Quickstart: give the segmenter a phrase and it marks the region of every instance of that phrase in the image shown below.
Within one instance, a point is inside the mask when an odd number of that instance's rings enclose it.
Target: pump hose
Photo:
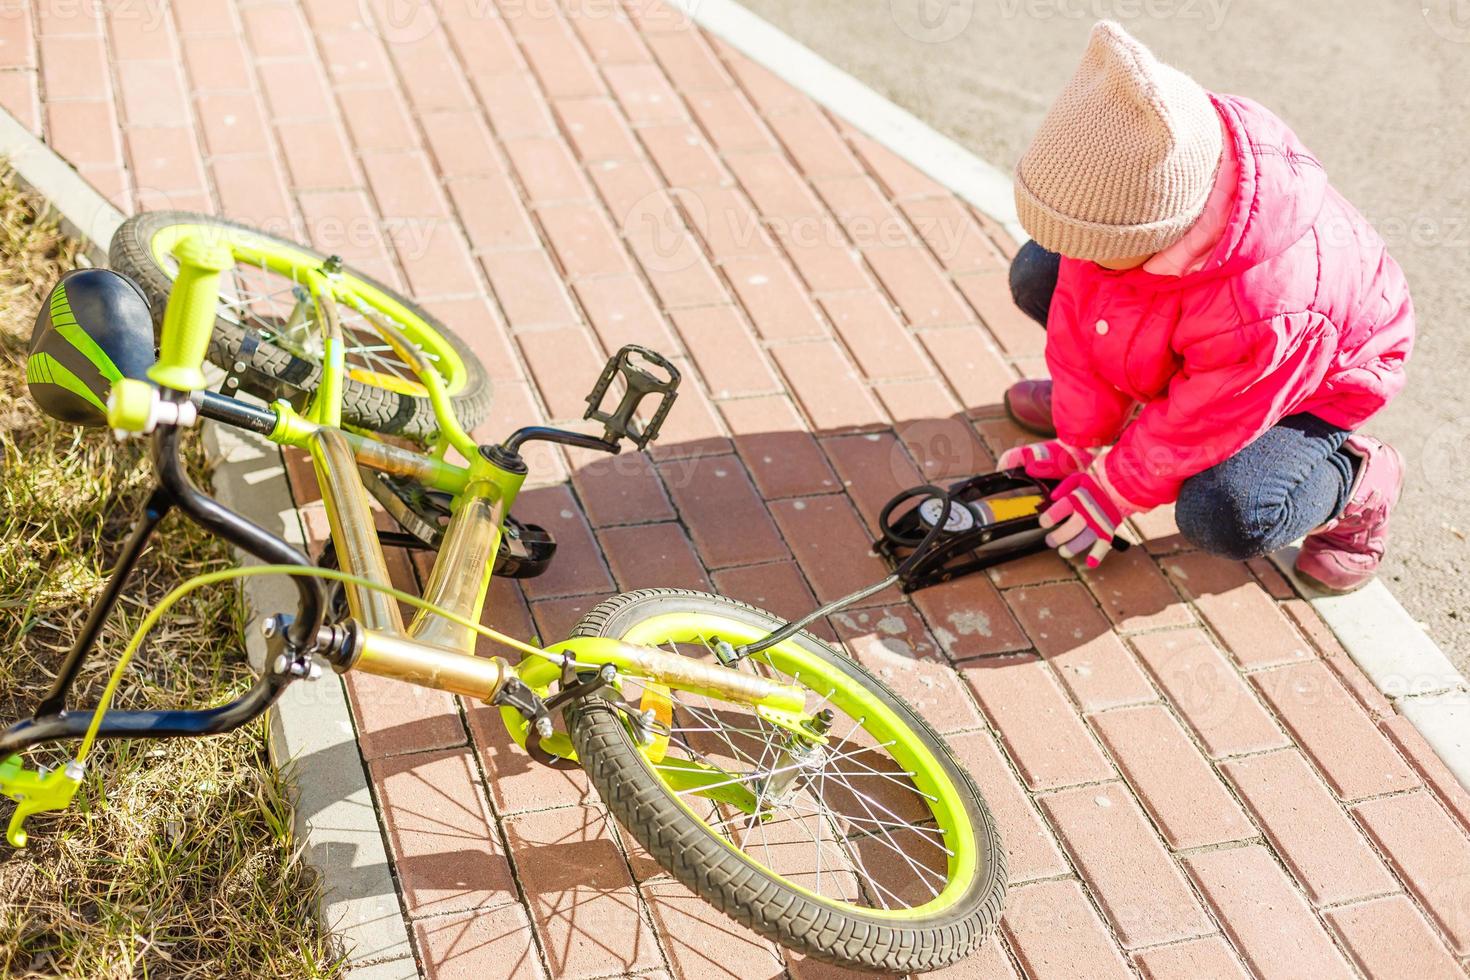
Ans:
[[[911,490],[907,496],[917,496],[926,491],[942,500],[943,507],[938,518],[913,551],[890,575],[879,581],[825,604],[798,620],[790,622],[761,638],[735,649],[735,659],[743,659],[787,640],[815,621],[880,592],[893,585],[905,580],[914,567],[922,558],[947,524],[954,504],[953,494],[936,486],[928,485]]]

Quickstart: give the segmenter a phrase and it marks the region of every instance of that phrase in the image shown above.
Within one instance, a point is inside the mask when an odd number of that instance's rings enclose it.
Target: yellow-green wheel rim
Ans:
[[[956,906],[970,891],[980,868],[976,830],[961,791],[945,766],[909,723],[858,677],[849,674],[792,640],[755,656],[789,678],[799,673],[800,684],[852,719],[863,718],[862,729],[882,743],[890,756],[907,772],[916,790],[929,800],[928,806],[948,852],[946,883],[937,895],[923,904],[889,909],[836,900],[788,879],[738,847],[696,813],[671,786],[668,793],[690,817],[705,826],[710,836],[751,864],[814,901],[847,912],[896,920],[913,920],[938,915]],[[623,642],[648,646],[703,642],[717,636],[736,646],[763,637],[768,630],[734,618],[703,612],[673,612],[649,616],[618,636]],[[521,678],[544,694],[560,671],[545,661],[521,665]],[[518,739],[524,736],[524,726],[513,712],[502,712]],[[550,749],[567,754],[565,741],[559,734]],[[649,774],[663,782],[656,768],[644,759]]]
[[[149,243],[150,254],[161,269],[169,269],[173,263],[171,256],[174,245],[188,236],[197,235],[226,242],[238,264],[261,267],[296,282],[305,282],[308,272],[319,269],[322,259],[302,249],[244,229],[212,224],[179,223],[165,226],[154,233]],[[463,390],[467,382],[467,372],[463,361],[453,346],[419,316],[388,292],[359,277],[344,272],[333,284],[334,297],[340,303],[352,307],[363,306],[388,318],[416,346],[430,356],[435,370],[442,376],[447,394],[452,396]],[[392,384],[375,382],[372,371],[353,369],[347,375],[360,383],[410,394],[420,394],[422,389],[416,382],[395,378]]]

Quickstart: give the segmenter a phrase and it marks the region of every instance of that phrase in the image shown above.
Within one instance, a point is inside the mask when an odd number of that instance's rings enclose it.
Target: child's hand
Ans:
[[[1087,568],[1096,568],[1111,549],[1116,530],[1125,518],[1140,509],[1109,489],[1106,484],[1089,473],[1076,473],[1066,478],[1057,488],[1052,497],[1053,502],[1040,516],[1041,527],[1053,529],[1046,537],[1047,545],[1057,549],[1064,559],[1084,556]]]
[[[1011,448],[1002,454],[997,463],[998,471],[1022,467],[1028,475],[1035,478],[1057,480],[1086,470],[1097,454],[1097,450],[1074,448],[1058,440],[1049,440]]]

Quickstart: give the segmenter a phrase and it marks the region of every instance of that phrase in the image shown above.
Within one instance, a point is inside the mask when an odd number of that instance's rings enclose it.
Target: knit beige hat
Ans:
[[[1015,196],[1019,222],[1039,245],[1070,257],[1091,260],[1122,258],[1159,252],[1180,239],[1202,212],[1211,191],[1222,148],[1219,118],[1204,89],[1186,75],[1160,62],[1118,24],[1106,20],[1095,24],[1079,68],[1047,113],[1016,169]]]

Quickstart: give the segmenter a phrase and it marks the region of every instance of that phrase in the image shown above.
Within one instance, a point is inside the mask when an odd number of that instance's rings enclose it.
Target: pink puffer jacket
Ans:
[[[1107,479],[1118,492],[1139,506],[1151,507],[1175,500],[1183,481],[1238,452],[1286,415],[1307,412],[1343,428],[1356,429],[1402,389],[1415,328],[1412,306],[1403,273],[1364,218],[1330,186],[1321,166],[1284,123],[1254,101],[1230,96],[1213,96],[1237,160],[1236,190],[1221,237],[1199,270],[1180,276],[1155,275],[1141,268],[1116,273],[1084,260],[1063,259],[1048,318],[1046,356],[1054,384],[1053,411],[1060,440],[1082,448],[1116,444],[1105,461]]]

